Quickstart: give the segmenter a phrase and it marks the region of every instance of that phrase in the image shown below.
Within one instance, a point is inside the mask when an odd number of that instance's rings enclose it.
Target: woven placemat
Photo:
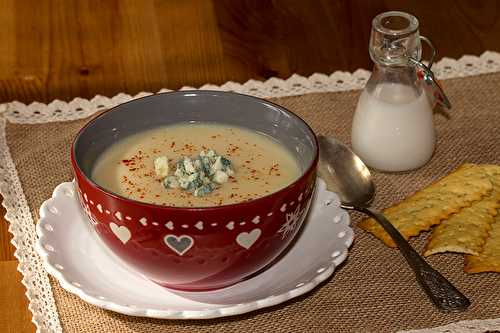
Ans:
[[[202,321],[174,321],[129,317],[97,308],[66,292],[51,277],[51,283],[62,327],[67,332],[275,332],[387,332],[434,327],[462,320],[496,318],[500,317],[500,275],[492,273],[468,275],[463,272],[463,256],[449,254],[432,256],[428,261],[437,268],[473,301],[468,312],[445,314],[437,311],[417,286],[413,275],[397,251],[387,248],[371,236],[355,228],[355,242],[345,263],[337,269],[332,278],[307,295],[274,307],[234,317]],[[464,162],[489,163],[500,164],[500,73],[448,80],[443,82],[454,108],[450,113],[435,114],[438,139],[437,150],[432,160],[423,168],[406,174],[374,174],[378,192],[374,207],[382,208],[398,201],[449,172]],[[7,124],[5,129],[7,142],[31,212],[37,221],[39,205],[50,196],[55,185],[73,179],[69,161],[70,144],[75,133],[87,121],[83,120],[37,124]],[[348,144],[352,116],[360,91],[310,94],[272,99],[303,117],[317,133],[333,135]],[[427,236],[425,234],[412,242],[420,250]],[[353,226],[361,217],[352,213]]]

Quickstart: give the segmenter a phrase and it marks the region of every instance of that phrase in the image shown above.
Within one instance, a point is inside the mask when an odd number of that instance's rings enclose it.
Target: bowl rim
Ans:
[[[233,92],[210,90],[180,90],[178,91],[162,92],[134,99],[114,106],[100,113],[92,118],[77,132],[72,141],[70,158],[74,172],[84,178],[87,183],[96,190],[100,191],[116,200],[120,200],[131,204],[138,205],[152,209],[197,212],[215,211],[233,208],[241,208],[254,205],[260,201],[264,201],[274,196],[287,192],[294,187],[316,168],[319,160],[319,145],[316,134],[306,121],[293,112],[282,106],[258,97]],[[118,107],[154,96],[163,95],[173,95],[194,94],[218,95],[236,95],[255,100],[260,103],[264,103],[279,109],[299,120],[312,135],[314,144],[314,154],[311,162],[298,178],[288,185],[272,193],[246,201],[227,204],[217,206],[195,207],[171,206],[154,204],[128,198],[108,190],[93,181],[80,167],[76,159],[76,149],[77,141],[86,130],[92,124],[108,113],[116,111]]]

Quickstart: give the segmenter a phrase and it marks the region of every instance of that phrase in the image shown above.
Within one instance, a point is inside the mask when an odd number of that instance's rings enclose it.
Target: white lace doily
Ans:
[[[297,95],[315,92],[322,92],[343,91],[363,88],[370,75],[368,70],[359,69],[353,73],[338,71],[330,75],[320,74],[314,74],[307,78],[295,74],[285,80],[276,78],[272,78],[264,82],[254,80],[250,80],[243,84],[228,82],[220,86],[208,84],[198,88],[202,90],[216,90],[231,91],[261,97],[277,97]],[[40,123],[71,120],[85,118],[100,110],[117,105],[135,98],[146,96],[153,93],[142,92],[134,96],[122,93],[118,94],[111,98],[98,95],[89,100],[80,98],[76,98],[69,102],[56,100],[48,104],[35,102],[27,105],[16,101],[0,105],[0,114],[3,110],[6,118],[12,123]],[[434,65],[433,69],[438,79],[447,79],[496,72],[500,71],[500,53],[487,51],[479,57],[473,56],[465,56],[458,60],[444,58]],[[180,90],[196,89],[191,87],[184,87]],[[163,88],[160,92],[171,91]]]
[[[16,249],[15,256],[19,262],[18,270],[23,274],[23,283],[27,290],[26,294],[29,300],[29,308],[33,314],[32,322],[37,326],[37,332],[62,332],[58,314],[48,277],[39,258],[34,251],[36,237],[35,224],[24,195],[5,137],[5,127],[6,121],[14,123],[41,123],[81,119],[89,116],[100,110],[114,106],[134,98],[145,96],[152,93],[143,93],[133,96],[121,93],[113,97],[96,96],[90,100],[80,98],[76,98],[70,102],[56,100],[48,104],[35,102],[28,105],[18,102],[0,104],[0,193],[4,199],[3,204],[7,211],[6,218],[10,223],[9,231],[13,234],[12,242]],[[305,94],[315,92],[331,92],[361,89],[369,78],[370,72],[365,70],[358,70],[352,73],[338,71],[330,75],[314,74],[307,78],[295,74],[285,80],[272,78],[264,82],[251,80],[243,84],[228,82],[220,86],[206,85],[198,89],[232,91],[262,97],[278,97]],[[465,56],[458,60],[444,58],[434,65],[433,69],[438,79],[444,79],[462,77],[496,72],[500,72],[500,53],[487,51],[480,56]],[[429,333],[462,332],[477,333],[500,328],[500,318],[496,319],[463,321],[436,328],[406,331],[408,333]],[[194,89],[185,86],[180,90]],[[170,90],[164,89],[161,92]]]

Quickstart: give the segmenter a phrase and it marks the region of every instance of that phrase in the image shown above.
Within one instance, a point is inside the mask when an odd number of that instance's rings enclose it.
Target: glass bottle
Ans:
[[[435,137],[431,99],[426,96],[425,82],[418,70],[423,67],[434,81],[431,70],[420,62],[422,51],[421,40],[429,41],[419,34],[419,24],[417,18],[407,13],[393,11],[380,14],[373,19],[369,48],[371,58],[374,62],[374,69],[359,99],[353,120],[352,131],[352,148],[368,166],[381,171],[396,172],[415,169],[425,164],[432,156],[435,146]]]

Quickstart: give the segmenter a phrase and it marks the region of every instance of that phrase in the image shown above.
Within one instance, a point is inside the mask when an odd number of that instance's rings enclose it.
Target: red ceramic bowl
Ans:
[[[132,101],[115,107],[93,119],[79,132],[73,143],[71,158],[79,194],[79,199],[99,237],[125,263],[147,278],[163,286],[176,289],[194,291],[217,289],[237,283],[257,273],[272,263],[290,244],[297,233],[308,211],[315,183],[318,158],[318,147],[314,133],[306,123],[294,114],[279,106],[257,98],[232,93],[208,91],[185,91],[154,95]],[[145,129],[188,121],[208,121],[234,125],[251,129],[272,136],[295,155],[302,169],[302,175],[290,185],[276,192],[247,202],[207,208],[184,208],[153,205],[132,200],[113,193],[94,183],[90,177],[93,165],[100,154],[116,141]]]

